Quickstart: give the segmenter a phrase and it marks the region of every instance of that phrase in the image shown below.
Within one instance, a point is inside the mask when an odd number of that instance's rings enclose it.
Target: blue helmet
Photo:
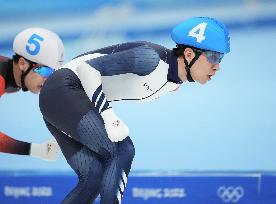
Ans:
[[[230,38],[229,33],[227,29],[224,24],[212,18],[208,17],[195,17],[190,19],[189,19],[180,24],[173,28],[171,35],[173,41],[177,44],[182,44],[190,46],[201,49],[214,51],[225,54],[230,52]]]

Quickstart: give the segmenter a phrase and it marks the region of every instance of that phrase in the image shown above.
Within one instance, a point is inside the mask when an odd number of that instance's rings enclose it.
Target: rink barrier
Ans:
[[[141,173],[132,173],[129,178],[126,191],[123,199],[123,203],[128,204],[186,204],[226,204],[276,204],[276,173],[271,172],[259,173],[248,173],[244,172],[240,173],[214,172],[174,172],[166,173],[145,172]],[[65,172],[14,172],[0,171],[0,204],[12,204],[16,203],[25,204],[59,204],[65,196],[76,185],[77,177],[71,173]],[[99,204],[99,197],[95,203]]]

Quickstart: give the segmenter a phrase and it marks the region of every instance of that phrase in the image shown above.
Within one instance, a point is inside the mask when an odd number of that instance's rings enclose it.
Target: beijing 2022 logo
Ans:
[[[230,186],[228,187],[222,186],[218,188],[217,193],[218,197],[225,203],[229,203],[229,202],[233,203],[237,203],[244,195],[244,191],[243,187],[240,186],[236,187]]]

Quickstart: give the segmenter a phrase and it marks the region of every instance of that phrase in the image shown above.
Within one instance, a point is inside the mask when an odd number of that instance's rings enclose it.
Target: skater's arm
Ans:
[[[31,143],[18,140],[15,139],[1,132],[0,133],[0,152],[19,155],[24,155],[34,157],[45,160],[50,161],[54,161],[56,160],[58,155],[59,147],[55,140],[53,139],[52,139],[41,144]]]
[[[100,71],[99,71],[92,66],[86,62],[83,62],[76,70],[78,74],[79,78],[86,93],[92,103],[96,109],[102,117],[104,121],[106,130],[109,137],[111,141],[116,142],[121,141],[129,135],[129,130],[126,124],[115,114],[113,110],[109,105],[102,88],[101,75]]]

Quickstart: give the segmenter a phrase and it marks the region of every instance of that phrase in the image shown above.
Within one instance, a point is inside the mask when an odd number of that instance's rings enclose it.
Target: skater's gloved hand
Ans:
[[[30,156],[42,159],[48,161],[56,161],[58,156],[59,151],[60,149],[55,139],[51,139],[41,144],[32,143],[31,146],[30,152]]]
[[[117,142],[121,141],[126,138],[129,134],[129,129],[125,123],[119,118],[116,115],[113,111],[112,108],[109,108],[102,112],[101,115],[104,121],[105,127],[106,130],[109,138],[112,142]]]

